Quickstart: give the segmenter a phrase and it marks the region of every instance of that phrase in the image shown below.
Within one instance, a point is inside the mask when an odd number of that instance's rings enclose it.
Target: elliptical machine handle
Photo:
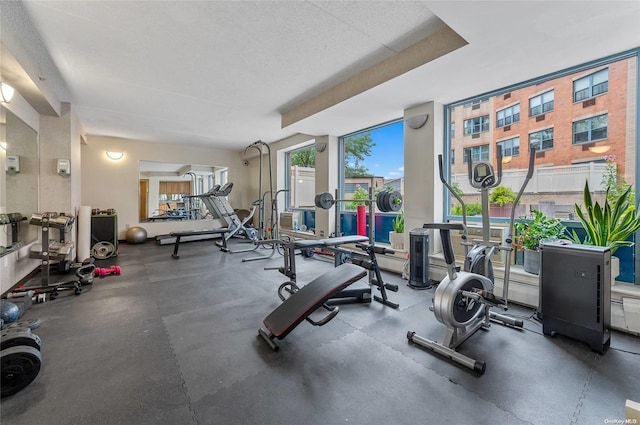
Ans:
[[[439,173],[440,179],[443,184],[448,190],[456,199],[461,205],[462,209],[462,216],[465,229],[467,224],[466,209],[466,205],[462,198],[457,194],[446,180],[444,176],[443,165],[443,158],[442,154],[439,154],[438,157]]]
[[[497,177],[496,182],[490,187],[496,187],[501,184],[502,174],[502,167],[503,159],[502,150],[502,146],[498,145],[497,148],[496,159],[497,157]]]
[[[527,174],[527,179],[529,179],[532,177],[534,169],[535,158],[536,154],[536,148],[531,146],[530,151],[529,162]]]
[[[445,229],[441,228],[440,230],[441,240],[445,262],[448,265],[455,265],[455,256],[453,248],[449,229]]]

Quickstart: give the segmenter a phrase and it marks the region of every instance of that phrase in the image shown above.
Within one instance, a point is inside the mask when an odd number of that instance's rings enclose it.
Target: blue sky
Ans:
[[[371,131],[371,136],[376,145],[372,150],[372,155],[364,161],[365,165],[372,174],[390,179],[402,177],[404,174],[403,133],[403,120],[391,125],[384,126]]]

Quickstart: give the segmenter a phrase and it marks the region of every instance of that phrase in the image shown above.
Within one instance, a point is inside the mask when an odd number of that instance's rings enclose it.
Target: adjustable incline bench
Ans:
[[[339,306],[330,306],[326,303],[330,298],[358,280],[366,276],[367,272],[361,267],[346,263],[318,277],[295,292],[265,318],[263,322],[265,328],[259,328],[258,333],[274,351],[278,351],[279,347],[275,342],[275,338],[282,340],[299,324],[304,320],[316,326],[321,326],[327,323],[336,316],[339,311]],[[325,317],[318,321],[313,320],[309,316],[321,306],[329,312]]]

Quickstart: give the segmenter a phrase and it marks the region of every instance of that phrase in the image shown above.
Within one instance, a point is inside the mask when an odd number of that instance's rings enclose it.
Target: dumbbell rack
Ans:
[[[75,222],[73,217],[47,213],[43,214],[33,214],[29,223],[41,227],[41,243],[39,247],[35,245],[30,252],[30,258],[36,258],[41,260],[41,283],[43,288],[50,287],[50,269],[51,261],[64,261],[68,259],[74,246],[73,240],[65,242],[65,235]],[[59,230],[59,236],[57,240],[50,239],[50,230],[53,228]]]

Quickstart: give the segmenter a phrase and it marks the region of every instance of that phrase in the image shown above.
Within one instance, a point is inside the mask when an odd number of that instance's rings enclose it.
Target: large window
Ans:
[[[341,231],[347,234],[355,234],[356,207],[358,199],[368,199],[368,191],[371,186],[376,194],[382,190],[397,190],[404,196],[404,124],[402,120],[398,120],[359,131],[339,138],[342,153],[340,159],[342,165],[340,186],[343,199],[348,200],[354,199],[354,202],[344,202],[339,204],[342,210]],[[383,212],[376,212],[376,241],[385,243],[389,242],[389,231],[393,229],[391,224],[397,213]]]
[[[554,147],[554,130],[555,129],[551,128],[529,134],[529,148],[533,147],[539,151],[543,151],[551,149]]]
[[[604,114],[598,116],[574,122],[573,125],[573,143],[576,144],[583,143],[605,139],[607,138],[608,124],[608,114]]]
[[[286,153],[286,167],[289,172],[285,184],[286,189],[287,209],[309,208],[313,208],[315,195],[315,164],[316,150],[314,146],[307,146],[292,150]]]
[[[575,80],[573,89],[574,93],[574,102],[580,101],[608,92],[609,84],[609,78],[608,69],[604,69],[585,77]]]
[[[465,161],[446,160],[450,180],[460,191],[462,198],[471,205],[477,202],[477,191],[469,184],[465,153],[470,151],[474,159],[489,160],[496,167],[496,151],[501,147],[504,156],[502,185],[517,193],[524,179],[530,156],[530,147],[536,147],[534,174],[521,198],[515,217],[530,216],[532,210],[543,210],[547,217],[562,219],[565,226],[579,233],[584,232],[575,212],[575,204],[584,208],[584,187],[588,181],[593,200],[603,204],[608,188],[610,196],[631,185],[636,189],[633,202],[637,205],[637,188],[640,184],[638,173],[638,137],[637,128],[638,94],[638,49],[543,76],[476,97],[482,99],[481,112],[497,119],[495,128],[481,135],[481,142],[476,138],[449,132],[443,151],[447,156],[455,152],[463,152]],[[468,98],[446,106],[447,130],[452,122],[465,122],[465,132],[479,129],[480,125],[476,118],[479,112],[466,105],[476,105],[479,100]],[[620,248],[614,254],[620,261],[621,273],[617,280],[624,282],[636,282],[636,259],[640,257],[640,243],[636,240],[635,246]],[[445,190],[445,217],[459,220],[461,209]],[[509,116],[514,123],[517,111],[514,105],[528,105],[530,118],[518,122],[517,126],[507,127]],[[493,209],[490,216],[494,222],[507,221],[509,216]],[[478,217],[470,216],[469,222],[479,221]]]
[[[521,105],[517,104],[510,107],[501,110],[496,113],[496,127],[499,128],[518,122],[520,119],[520,106]]]
[[[485,132],[489,130],[489,115],[485,116],[469,119],[464,121],[464,134],[467,135],[474,134],[478,134],[482,132]]]
[[[529,100],[529,114],[531,117],[543,114],[550,111],[554,110],[554,91],[552,90],[545,93],[534,97]]]

